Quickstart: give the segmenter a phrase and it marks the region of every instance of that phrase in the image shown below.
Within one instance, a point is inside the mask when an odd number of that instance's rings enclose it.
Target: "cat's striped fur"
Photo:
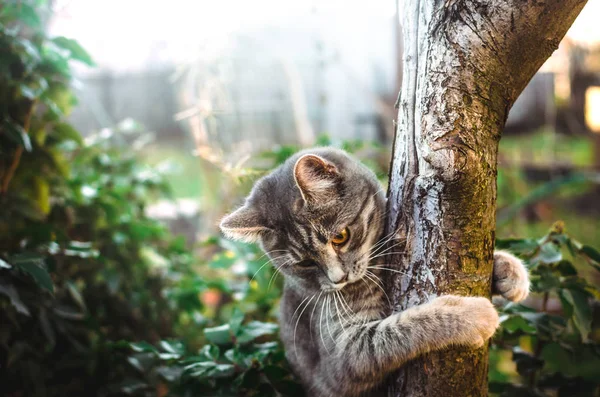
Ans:
[[[390,269],[385,266],[385,257],[394,251],[394,235],[382,236],[386,202],[383,191],[372,172],[341,150],[322,148],[298,153],[269,175],[258,181],[243,207],[222,220],[221,229],[230,237],[247,241],[259,241],[274,265],[286,278],[281,305],[281,335],[290,364],[304,385],[309,397],[380,395],[377,389],[388,374],[418,355],[452,345],[481,346],[492,336],[498,324],[498,314],[488,299],[480,297],[441,296],[425,304],[386,317],[388,303],[381,279]],[[496,252],[494,256],[494,290],[509,299],[520,300],[528,294],[529,283],[525,269],[520,261],[508,253]],[[347,230],[349,238],[342,246],[332,243],[342,230]]]

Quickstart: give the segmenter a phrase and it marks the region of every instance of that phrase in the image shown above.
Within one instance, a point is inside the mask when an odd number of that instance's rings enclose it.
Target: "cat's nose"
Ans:
[[[332,269],[327,272],[327,275],[330,281],[335,284],[345,283],[348,279],[348,273],[339,268],[335,268],[337,269]]]

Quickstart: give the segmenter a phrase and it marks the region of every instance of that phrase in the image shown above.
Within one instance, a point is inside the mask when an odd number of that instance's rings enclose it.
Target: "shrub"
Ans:
[[[70,60],[92,64],[90,57],[75,41],[62,37],[49,38],[43,30],[44,15],[33,1],[9,1],[0,9],[0,126],[0,383],[5,396],[127,395],[150,396],[234,395],[251,396],[303,396],[288,366],[277,333],[277,309],[282,281],[256,246],[234,243],[214,237],[199,244],[192,253],[181,238],[173,238],[164,227],[144,215],[149,200],[170,193],[162,169],[143,166],[130,149],[141,135],[123,125],[84,139],[64,120],[75,100],[69,87],[71,77]],[[597,396],[600,385],[600,335],[594,309],[600,294],[597,287],[600,253],[572,238],[559,223],[543,238],[499,240],[497,246],[512,250],[527,261],[532,277],[534,297],[527,305],[509,304],[502,309],[502,326],[493,342],[490,366],[490,393],[511,396]],[[279,147],[262,156],[277,165],[297,151],[296,147]],[[361,142],[341,143],[348,151],[379,149]],[[386,169],[371,159],[370,164],[383,180]],[[319,143],[331,144],[325,136]]]
[[[501,328],[495,337],[491,356],[490,391],[507,396],[594,396],[600,391],[600,330],[598,320],[594,321],[594,312],[600,293],[597,286],[598,274],[600,270],[600,253],[593,248],[580,243],[569,235],[561,222],[557,222],[549,233],[540,239],[512,239],[499,241],[497,245],[517,253],[526,260],[530,270],[534,299],[528,305],[512,304],[505,306],[501,318]],[[510,357],[515,365],[512,371],[501,370],[499,365],[501,357]]]

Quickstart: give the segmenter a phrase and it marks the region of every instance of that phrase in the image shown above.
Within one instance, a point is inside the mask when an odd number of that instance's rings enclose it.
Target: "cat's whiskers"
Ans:
[[[334,300],[335,305],[335,309],[337,313],[338,317],[340,321],[340,325],[341,325],[345,335],[348,336],[348,332],[346,332],[346,328],[344,326],[344,322],[347,324],[351,323],[351,322],[350,318],[344,318],[343,314],[338,306],[338,300],[340,299],[340,295],[339,291],[335,291]],[[340,301],[340,305],[342,304]]]
[[[343,318],[342,312],[339,310],[338,303],[338,295],[339,291],[335,291],[335,294],[333,295],[336,312],[339,322],[343,332],[346,336],[348,335],[346,330],[344,326],[344,321],[350,321],[348,320]]]
[[[374,259],[385,256],[396,255],[402,255],[407,253],[404,251],[393,251],[395,252],[390,252],[379,254],[371,258],[369,258],[369,261],[371,261]]]
[[[374,194],[370,196],[370,200],[371,199],[381,192],[385,191],[384,190],[383,186],[382,188],[381,188],[374,193]]]
[[[393,269],[382,266],[374,265],[373,266],[369,266],[368,269],[372,269],[383,270],[397,273],[405,275],[408,273]]]
[[[256,261],[260,260],[264,257],[268,255],[270,255],[276,252],[287,252],[287,250],[285,249],[279,249],[277,250],[266,251],[263,255],[259,256],[261,257],[256,258]]]
[[[293,335],[294,349],[296,355],[297,355],[296,338],[296,333],[298,325],[303,313],[307,309],[310,304],[310,303],[314,298],[316,295],[316,293],[312,295],[312,296],[305,305],[303,310],[302,310],[298,316],[294,329],[294,337]]]
[[[376,243],[371,247],[370,251],[363,255],[363,256],[370,253],[374,253],[373,254],[377,251],[388,242],[392,240],[394,237],[396,232],[394,231],[389,234],[384,237],[383,237]]]
[[[327,316],[326,323],[328,330],[329,335],[331,339],[334,343],[335,345],[335,339],[331,331],[330,321],[332,317],[330,305],[330,297],[333,295],[329,294],[327,296],[327,311],[326,309]]]
[[[377,279],[381,281],[376,275],[369,271],[366,272],[365,277],[366,277],[376,285],[383,293],[385,295],[389,305],[391,306],[391,300],[390,300],[388,295],[385,291],[383,287],[377,281],[373,279],[370,275],[377,277]]]
[[[345,305],[345,308],[346,312],[350,312],[351,317],[356,315],[354,311],[349,305],[344,296],[343,293],[340,292],[340,298],[343,305]]]
[[[286,261],[282,264],[276,267],[274,272],[273,275],[272,275],[268,285],[268,290],[266,291],[269,291],[272,283],[277,274],[280,273],[280,269],[284,266],[288,265],[294,261],[295,260],[291,259],[287,261]]]
[[[289,254],[283,254],[285,255],[281,255],[274,258],[270,258],[260,266],[258,270],[257,270],[249,281],[249,282],[253,281],[257,274],[268,264],[277,259],[282,258],[288,255]]]
[[[365,278],[364,276],[363,278],[359,279],[365,283],[365,284],[369,289],[369,293],[372,294],[373,294],[373,289],[372,291],[371,287]],[[360,312],[361,310],[361,312],[365,310],[365,308],[367,300],[365,299],[363,299],[363,303]]]
[[[321,291],[319,294],[315,303],[309,319],[310,326],[310,330],[311,340],[311,342],[313,337],[312,328],[313,330],[312,324],[313,316],[315,311],[322,296],[324,291]]]
[[[321,305],[321,309],[319,321],[319,331],[320,337],[324,347],[327,351],[328,354],[331,355],[329,348],[325,342],[325,340],[323,336],[322,323],[323,313],[325,306],[325,301],[326,296],[325,296]]]
[[[308,296],[304,298],[298,306],[290,318],[290,322],[294,320],[293,319],[298,311],[305,302],[307,300],[311,297],[309,296]]]
[[[371,260],[379,256],[388,252],[392,249],[404,243],[404,241],[400,241],[390,246],[385,246],[385,248],[383,249],[379,249],[375,251],[372,251],[370,255],[368,260]]]

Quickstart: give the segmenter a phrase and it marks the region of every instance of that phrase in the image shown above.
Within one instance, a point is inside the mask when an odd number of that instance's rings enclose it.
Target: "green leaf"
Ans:
[[[134,351],[139,352],[145,352],[158,353],[158,350],[152,345],[147,342],[141,341],[143,342],[130,343],[129,345]]]
[[[26,151],[31,152],[32,150],[32,146],[31,141],[29,136],[23,127],[9,118],[5,118],[2,123],[2,128],[6,133],[8,138],[14,142],[22,146]]]
[[[496,247],[499,249],[507,249],[515,253],[525,255],[527,256],[532,254],[538,249],[539,245],[538,241],[531,239],[498,239],[496,242]]]
[[[204,333],[208,341],[217,345],[224,345],[232,343],[232,337],[229,324],[219,326],[210,328],[205,328]]]
[[[81,46],[77,41],[61,36],[52,39],[53,42],[59,47],[68,51],[69,51],[71,59],[77,60],[81,62],[90,66],[95,66],[95,64],[91,57]]]
[[[500,320],[502,328],[510,333],[513,333],[517,331],[521,331],[527,333],[536,333],[536,328],[530,324],[522,317],[518,315],[513,315],[511,316],[503,316]]]
[[[209,362],[199,362],[185,366],[184,371],[185,375],[190,377],[202,379],[211,378],[222,378],[229,377],[235,373],[235,369],[234,365],[228,364],[220,364],[213,362],[207,361]]]
[[[56,124],[53,129],[54,134],[62,141],[71,140],[75,142],[79,145],[83,145],[83,140],[80,134],[74,127],[67,123],[62,122]]]
[[[214,345],[205,345],[200,349],[199,354],[204,357],[212,361],[216,361],[219,359],[220,351],[219,347]]]
[[[549,264],[559,262],[562,258],[562,254],[559,245],[553,242],[546,242],[540,247],[539,251],[532,260],[532,262]]]
[[[2,268],[9,269],[13,267],[8,263],[0,258],[0,268]]]
[[[69,281],[66,284],[69,294],[73,300],[81,310],[86,311],[86,306],[83,297],[73,282]]]
[[[7,6],[3,6],[0,12],[0,18],[7,21],[15,20],[19,21],[31,27],[35,28],[39,28],[41,25],[41,21],[39,16],[35,9],[26,3],[24,2],[20,2],[17,4],[12,4]]]
[[[11,258],[11,261],[16,268],[30,275],[38,285],[52,293],[54,289],[53,283],[51,278],[45,267],[44,258],[37,255],[23,254]]]
[[[589,246],[585,245],[583,245],[580,250],[580,252],[584,254],[589,258],[595,262],[599,264],[600,264],[600,252]]]
[[[156,358],[153,354],[149,353],[140,353],[133,356],[128,356],[127,360],[133,367],[137,369],[142,373],[148,373],[151,368],[156,364]]]
[[[561,260],[556,266],[556,270],[563,276],[573,276],[578,274],[576,269],[575,268],[570,262],[565,260]]]
[[[258,321],[253,321],[241,327],[236,340],[241,344],[251,342],[260,337],[266,335],[270,335],[275,334],[278,330],[278,324],[260,322]]]
[[[234,335],[238,335],[240,329],[243,321],[244,319],[244,313],[237,307],[233,310],[229,323],[231,331]]]
[[[30,316],[29,310],[25,304],[21,300],[17,290],[13,285],[9,285],[0,283],[0,293],[8,297],[13,307],[20,313],[25,315]]]
[[[25,84],[20,84],[19,87],[20,94],[24,97],[31,100],[35,99],[37,96],[35,90],[31,88]]]
[[[177,355],[183,355],[185,352],[185,348],[184,344],[180,341],[176,341],[172,340],[168,341],[166,340],[162,340],[161,342],[160,340],[160,345],[166,352]]]
[[[553,342],[543,346],[541,353],[541,358],[546,362],[545,366],[547,370],[554,371],[559,371],[564,368],[572,366],[572,361],[571,356],[568,351],[563,348],[560,344]]]
[[[118,390],[126,395],[138,395],[138,393],[143,391],[149,388],[149,385],[144,382],[134,379],[127,379],[117,385]],[[131,364],[143,371],[138,365]],[[130,362],[131,363],[131,359]]]
[[[573,310],[573,320],[575,325],[579,331],[582,339],[585,343],[588,341],[588,337],[591,331],[592,321],[592,311],[588,299],[588,295],[583,291],[571,289],[565,289],[560,291],[561,297],[565,299],[571,306]]]

